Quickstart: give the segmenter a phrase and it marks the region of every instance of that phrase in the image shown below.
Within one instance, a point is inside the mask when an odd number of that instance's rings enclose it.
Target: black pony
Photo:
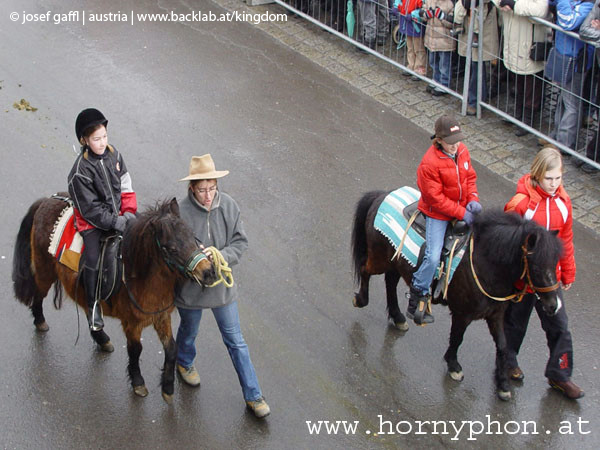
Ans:
[[[457,359],[457,353],[467,327],[474,320],[485,319],[496,346],[496,364],[495,377],[498,397],[507,401],[511,396],[507,375],[506,358],[506,340],[503,327],[503,319],[508,300],[516,300],[520,297],[514,286],[520,280],[539,297],[546,312],[553,316],[561,306],[560,292],[555,269],[562,251],[562,246],[555,232],[549,232],[532,221],[525,220],[518,215],[492,210],[480,214],[473,226],[473,238],[448,287],[447,302],[452,314],[452,324],[448,348],[444,357],[447,363],[450,376],[460,382],[463,378],[462,369]],[[405,332],[408,328],[406,319],[399,309],[396,288],[401,276],[409,286],[415,269],[401,257],[392,261],[395,250],[388,241],[373,225],[377,210],[389,192],[373,191],[365,194],[358,202],[355,213],[352,240],[353,261],[356,279],[360,284],[359,292],[355,294],[353,302],[355,307],[365,307],[368,303],[368,288],[370,275],[385,274],[388,313],[395,326]]]
[[[212,264],[199,249],[192,232],[180,217],[177,201],[173,200],[159,204],[140,214],[137,221],[126,231],[123,244],[124,269],[128,282],[102,306],[104,314],[120,319],[127,341],[127,348],[129,359],[128,372],[134,392],[140,396],[146,396],[148,392],[139,367],[139,358],[142,351],[141,336],[143,328],[152,324],[165,350],[164,365],[161,384],[163,398],[170,403],[173,394],[176,347],[172,335],[170,314],[173,309],[174,289],[177,280],[186,277],[208,285],[217,279]],[[45,332],[49,329],[44,317],[42,302],[54,284],[54,304],[58,309],[62,303],[62,285],[69,297],[73,299],[86,311],[86,302],[82,284],[77,282],[78,274],[56,260],[48,251],[53,226],[66,205],[64,201],[53,198],[43,198],[33,204],[22,221],[14,251],[12,278],[17,299],[31,309],[37,331]],[[107,334],[103,330],[90,332],[102,351],[111,352],[115,349]]]

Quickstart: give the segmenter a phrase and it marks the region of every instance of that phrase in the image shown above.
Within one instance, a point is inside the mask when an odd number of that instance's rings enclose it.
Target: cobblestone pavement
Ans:
[[[262,22],[255,26],[287,46],[293,49],[369,96],[426,130],[433,130],[435,121],[443,109],[459,114],[460,102],[452,96],[434,97],[425,92],[425,82],[414,81],[407,77],[401,77],[399,69],[373,56],[357,52],[353,45],[290,13],[284,8],[276,4],[249,6],[239,0],[212,0],[218,5],[229,11],[248,12],[254,14],[268,11],[272,13],[287,13],[288,22]],[[505,124],[498,116],[484,110],[480,119],[470,116],[458,116],[468,137],[467,142],[472,158],[507,179],[516,182],[528,170],[533,156],[537,150],[537,137],[530,135],[519,137],[514,135],[514,126]],[[586,174],[573,165],[567,156],[565,166],[565,186],[572,199],[574,219],[596,232],[600,232],[600,174]]]

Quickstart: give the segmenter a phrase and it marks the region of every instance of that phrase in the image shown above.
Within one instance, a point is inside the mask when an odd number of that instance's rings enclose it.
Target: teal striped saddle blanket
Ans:
[[[425,243],[424,230],[415,226],[408,227],[409,218],[405,217],[404,210],[417,202],[421,195],[419,191],[409,186],[404,186],[388,194],[378,209],[373,226],[388,239],[393,248],[397,251],[403,241],[400,256],[415,268],[418,262],[421,249]],[[448,285],[465,252],[466,246],[462,245],[460,249],[454,253],[448,275]],[[448,267],[451,252],[442,252],[447,254],[443,256],[440,266],[436,272],[435,278],[440,279],[444,271],[442,267]]]

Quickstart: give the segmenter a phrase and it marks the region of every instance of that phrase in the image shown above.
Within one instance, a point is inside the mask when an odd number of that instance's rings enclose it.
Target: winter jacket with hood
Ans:
[[[182,218],[190,227],[196,239],[206,247],[213,246],[219,250],[227,263],[231,267],[238,263],[248,246],[247,238],[243,228],[238,205],[228,194],[218,191],[209,210],[196,200],[191,190],[188,190],[188,196],[180,202],[180,213]],[[187,280],[176,288],[175,306],[186,309],[193,309],[214,308],[224,306],[237,299],[237,284],[228,289],[223,283],[209,288],[204,288],[195,282]]]
[[[513,211],[527,219],[532,220],[549,230],[556,230],[563,245],[563,253],[557,267],[557,279],[564,284],[569,284],[575,281],[576,269],[574,251],[572,225],[572,206],[570,198],[562,184],[554,195],[550,195],[539,186],[533,187],[530,174],[526,174],[518,182],[516,195],[508,202],[504,208],[507,213]]]
[[[68,177],[68,189],[70,196],[74,203],[74,211],[76,227],[79,232],[95,228],[108,231],[114,229],[118,216],[128,212],[135,214],[137,210],[137,204],[136,195],[132,188],[132,182],[121,154],[113,147],[109,145],[101,156],[84,147],[76,160]]]
[[[441,220],[464,219],[466,205],[471,201],[479,201],[476,183],[477,175],[471,164],[470,155],[466,146],[461,142],[454,158],[444,152],[433,145],[426,152],[417,170],[417,182],[421,195],[417,208],[427,216]]]

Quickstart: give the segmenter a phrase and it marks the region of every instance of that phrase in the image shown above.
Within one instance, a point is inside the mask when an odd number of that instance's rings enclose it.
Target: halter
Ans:
[[[197,249],[188,259],[184,265],[177,263],[171,255],[166,247],[161,244],[157,236],[156,238],[156,242],[162,254],[163,259],[169,268],[173,271],[178,271],[184,275],[185,277],[193,280],[202,285],[204,285],[202,281],[195,275],[194,271],[198,264],[203,260],[208,259],[205,253],[201,249]]]
[[[470,263],[473,277],[480,291],[489,298],[499,301],[505,301],[510,300],[516,303],[521,302],[526,292],[528,287],[532,289],[536,295],[541,292],[542,293],[555,291],[559,288],[559,284],[557,281],[554,285],[545,287],[538,287],[534,285],[531,279],[528,260],[527,256],[531,255],[533,252],[529,252],[525,244],[521,245],[523,265],[523,271],[518,279],[526,282],[524,288],[520,291],[505,297],[496,297],[492,296],[485,291],[480,282],[474,268],[473,259],[474,236],[471,234],[470,243]]]
[[[197,265],[203,260],[208,258],[202,250],[197,249],[186,262],[185,265],[178,264],[171,256],[167,248],[161,244],[158,238],[156,237],[156,242],[162,254],[163,259],[169,268],[173,271],[178,271],[183,274],[186,278],[192,279],[203,286],[205,286],[203,282],[195,275],[194,271]],[[129,285],[125,279],[125,286],[129,299],[136,309],[137,309],[144,314],[149,314],[153,315],[163,313],[169,310],[173,306],[175,299],[166,307],[156,311],[146,311],[139,305],[129,287]],[[125,270],[123,274],[125,278]]]

